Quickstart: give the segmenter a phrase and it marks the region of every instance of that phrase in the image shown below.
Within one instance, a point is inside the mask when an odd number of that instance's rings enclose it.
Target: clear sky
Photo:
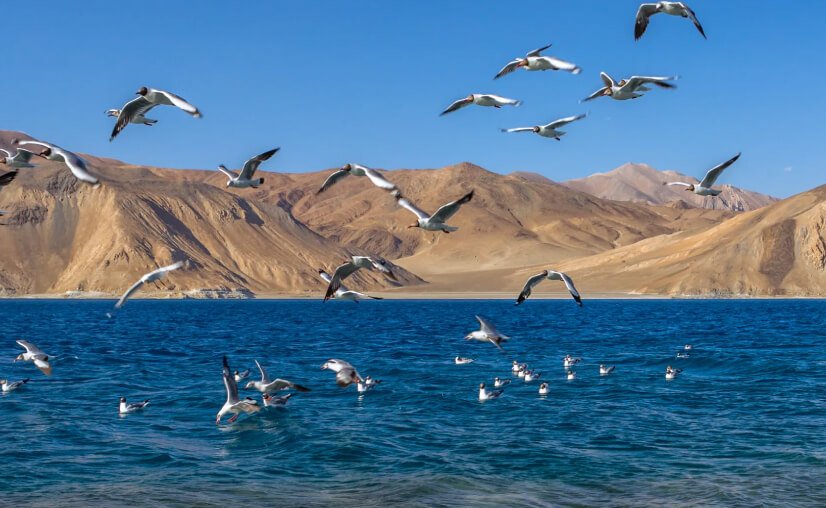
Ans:
[[[433,168],[467,160],[497,172],[535,171],[557,181],[582,177],[633,161],[700,176],[710,167],[742,150],[743,156],[719,181],[784,197],[824,183],[826,96],[824,63],[826,2],[801,2],[737,0],[695,0],[690,2],[710,38],[704,40],[687,20],[664,15],[654,17],[642,41],[633,42],[633,23],[639,0],[551,0],[510,2],[439,0],[345,1],[91,1],[77,2],[30,0],[6,4],[2,128],[20,130],[73,150],[143,164],[181,168],[239,167],[247,157],[279,145],[283,150],[265,169],[292,172],[324,169],[352,161],[379,168]],[[160,121],[155,127],[131,125],[111,144],[108,139],[113,123],[102,111],[123,105],[143,85],[174,91],[198,106],[205,116],[199,121],[171,108],[157,108],[150,116]],[[642,99],[621,102],[604,98],[582,105],[578,101],[602,85],[597,74],[603,70],[617,78],[638,74],[681,76],[676,90],[654,90]],[[493,76],[508,60],[551,42],[548,54],[578,63],[585,71],[577,76],[561,72],[517,72],[493,82]],[[569,126],[562,143],[528,134],[503,134],[499,128],[537,124],[580,112],[590,112],[588,119]],[[441,118],[437,114],[455,99],[473,92],[497,94],[524,100],[522,108],[468,108]]]

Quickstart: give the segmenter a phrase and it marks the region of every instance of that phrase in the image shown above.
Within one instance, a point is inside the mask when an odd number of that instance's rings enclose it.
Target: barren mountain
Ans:
[[[777,202],[776,198],[755,192],[737,188],[727,184],[720,184],[716,187],[721,189],[722,193],[716,198],[698,196],[688,192],[682,187],[662,185],[666,182],[679,181],[690,183],[697,183],[698,179],[672,171],[658,171],[648,165],[628,163],[612,171],[605,173],[598,173],[585,178],[566,181],[562,185],[606,199],[645,203],[658,205],[679,201],[685,202],[688,206],[700,208],[725,209],[733,211],[750,211]]]

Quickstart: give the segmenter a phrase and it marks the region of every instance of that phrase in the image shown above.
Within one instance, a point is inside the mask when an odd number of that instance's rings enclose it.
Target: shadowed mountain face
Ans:
[[[698,179],[672,171],[658,171],[646,165],[629,163],[607,173],[598,173],[585,178],[566,181],[562,185],[606,199],[645,203],[658,205],[672,203],[684,204],[690,207],[707,208],[729,210],[738,212],[754,210],[775,202],[776,198],[755,192],[741,189],[720,182],[725,182],[725,172],[714,187],[721,189],[722,193],[715,198],[698,196],[678,186],[665,186],[664,183],[678,181],[688,183],[698,183]],[[735,165],[726,171],[737,171]]]
[[[373,186],[367,178],[348,176],[321,195],[315,193],[331,170],[303,174],[265,173],[265,183],[258,189],[226,189],[226,177],[217,171],[175,170],[135,166],[107,159],[85,157],[103,185],[94,189],[76,181],[61,164],[41,160],[38,169],[22,170],[13,184],[0,190],[0,209],[9,210],[0,229],[0,287],[8,294],[55,293],[78,290],[119,293],[143,273],[174,260],[190,259],[192,268],[172,274],[166,283],[171,290],[221,289],[300,294],[317,293],[324,288],[316,269],[331,270],[351,253],[380,255],[396,263],[401,282],[408,291],[517,291],[528,273],[550,264],[569,267],[581,286],[590,290],[680,292],[692,286],[679,277],[668,278],[656,270],[639,272],[634,278],[616,277],[617,267],[601,271],[593,259],[611,260],[616,253],[646,255],[654,245],[663,247],[680,239],[699,236],[743,218],[729,211],[609,201],[530,175],[500,175],[466,163],[435,170],[399,170],[383,172],[414,203],[429,213],[473,189],[476,195],[449,223],[461,229],[448,235],[407,228],[416,217],[398,206],[390,194]],[[760,235],[761,266],[752,275],[772,284],[752,285],[756,291],[777,291],[804,257],[816,256],[818,232],[808,228],[809,254],[783,255],[800,238],[799,223],[786,223]],[[393,287],[378,274],[361,271],[347,282],[355,290],[374,290]],[[0,132],[0,146],[6,146],[13,134]],[[699,291],[712,291],[716,287],[708,281]],[[737,260],[732,258],[729,270],[735,277]]]

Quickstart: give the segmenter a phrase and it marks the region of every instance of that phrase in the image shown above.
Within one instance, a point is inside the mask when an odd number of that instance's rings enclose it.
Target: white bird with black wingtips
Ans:
[[[529,52],[525,57],[521,58],[517,57],[503,67],[493,79],[496,79],[522,68],[528,71],[562,70],[575,74],[579,74],[582,70],[577,65],[557,58],[546,56],[541,56],[541,52],[551,47],[551,44]]]
[[[485,387],[485,383],[480,383],[479,388],[479,400],[484,401],[491,400],[499,397],[505,392],[502,390],[487,391]]]
[[[615,366],[607,366],[603,364],[600,364],[599,369],[600,375],[603,376],[609,375],[615,370]]]
[[[362,382],[363,380],[356,370],[353,365],[346,361],[338,359],[330,359],[321,366],[321,370],[330,370],[336,373],[336,383],[341,387],[348,387],[350,384]]]
[[[119,401],[119,414],[123,415],[135,412],[141,410],[146,407],[150,403],[149,398],[141,402],[133,403],[127,403],[127,399],[125,397],[121,397]]]
[[[0,391],[3,393],[7,393],[15,390],[19,388],[25,384],[31,379],[26,378],[25,379],[11,382],[5,379],[0,380]]]
[[[389,267],[387,262],[377,257],[361,256],[352,256],[351,259],[338,266],[330,277],[328,287],[325,293],[324,302],[333,297],[340,288],[342,281],[360,269],[376,270],[393,280],[397,279]],[[322,274],[320,270],[320,275],[325,278]]]
[[[331,187],[334,184],[347,176],[366,176],[375,186],[388,191],[392,191],[397,189],[396,185],[388,180],[377,171],[359,164],[349,163],[343,166],[331,174],[325,181],[316,193],[319,194]]]
[[[475,105],[487,107],[493,107],[498,109],[504,106],[512,106],[517,107],[521,105],[521,101],[507,98],[491,94],[471,94],[471,95],[455,101],[442,112],[439,114],[442,116],[471,105]]]
[[[64,163],[77,179],[84,182],[95,186],[99,185],[99,179],[88,172],[85,160],[73,153],[56,145],[40,141],[29,140],[25,141],[13,140],[13,143],[26,146],[31,145],[40,146],[45,148],[38,153],[33,153],[45,159]]]
[[[253,178],[261,163],[271,158],[281,148],[275,148],[251,158],[245,162],[240,172],[236,173],[222,164],[218,166],[219,171],[225,174],[228,178],[226,186],[229,188],[245,188],[249,187],[256,188],[264,183],[264,178]]]
[[[502,132],[512,133],[515,132],[532,132],[544,137],[556,139],[558,141],[560,141],[561,136],[566,135],[565,131],[558,130],[558,128],[578,120],[585,118],[587,114],[581,114],[579,115],[571,116],[555,120],[545,125],[538,125],[530,127],[519,127],[515,128],[501,129]]]
[[[723,191],[715,189],[711,188],[725,169],[726,169],[739,159],[741,154],[739,153],[727,161],[714,167],[708,171],[703,179],[698,184],[694,184],[681,182],[668,182],[663,184],[672,186],[676,185],[686,187],[685,191],[689,191],[701,196],[718,196]]]
[[[47,355],[34,344],[25,340],[16,340],[17,344],[23,347],[26,351],[17,356],[14,361],[20,361],[31,362],[47,376],[51,376],[52,372],[52,368],[49,362],[49,356]]]
[[[668,89],[673,89],[677,86],[669,82],[679,78],[675,76],[669,77],[647,76],[633,76],[627,79],[623,79],[617,82],[605,72],[601,72],[600,76],[605,86],[599,89],[583,100],[582,102],[589,101],[603,96],[607,96],[615,100],[627,100],[642,97],[644,92],[650,91],[649,84]]]
[[[180,261],[173,264],[159,268],[144,275],[124,293],[115,305],[114,309],[119,309],[124,305],[128,298],[141,288],[144,284],[158,281],[165,277],[168,273],[179,269],[185,265],[184,261]]]
[[[567,289],[577,304],[582,307],[582,299],[571,278],[563,272],[548,270],[543,271],[529,278],[517,298],[515,305],[520,305],[531,295],[534,287],[544,280],[556,280],[563,281]]]
[[[230,412],[234,415],[227,422],[232,423],[237,420],[241,413],[251,414],[260,410],[261,408],[257,401],[249,397],[242,399],[239,398],[237,386],[226,356],[223,356],[223,364],[222,377],[226,392],[226,401],[216,416],[216,424],[220,424],[222,417]]]
[[[498,348],[503,351],[501,344],[511,338],[502,334],[501,334],[491,322],[484,318],[477,315],[476,318],[480,324],[480,330],[474,331],[465,336],[465,340],[474,340],[484,342],[490,342]]]
[[[167,105],[176,107],[196,118],[201,118],[202,115],[198,109],[181,97],[170,92],[151,88],[143,86],[136,93],[139,97],[133,99],[128,102],[119,110],[116,123],[111,134],[110,142],[130,123],[138,117],[143,117],[148,111],[157,106],[162,105]]]
[[[331,298],[335,300],[352,301],[356,303],[362,300],[368,299],[381,300],[384,298],[371,296],[360,292],[350,290],[342,284],[339,284],[339,286],[333,294]],[[317,271],[322,279],[329,284],[332,280],[332,277],[325,271],[321,269]]]
[[[417,218],[417,222],[408,226],[408,228],[420,228],[429,231],[440,231],[447,233],[458,230],[458,227],[449,226],[445,223],[458,212],[462,205],[470,202],[474,194],[474,190],[470,192],[457,200],[446,204],[439,208],[434,214],[430,215],[420,209],[413,204],[399,193],[395,193],[397,203],[404,208],[415,214]]]
[[[259,370],[261,377],[260,381],[251,381],[246,384],[245,389],[255,389],[263,393],[269,393],[282,390],[293,389],[302,392],[309,392],[310,389],[285,379],[278,378],[271,381],[266,371],[256,359],[255,363]]]
[[[649,23],[649,18],[654,15],[660,13],[686,18],[691,20],[701,35],[707,39],[703,28],[692,9],[682,2],[676,2],[660,1],[655,3],[645,3],[641,4],[636,14],[635,23],[634,36],[635,40],[639,40],[645,32]]]

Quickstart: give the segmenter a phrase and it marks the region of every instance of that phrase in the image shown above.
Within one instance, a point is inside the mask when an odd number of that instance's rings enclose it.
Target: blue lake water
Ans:
[[[749,301],[588,301],[579,309],[570,300],[530,301],[517,309],[508,301],[388,301],[363,303],[306,301],[135,301],[130,301],[114,319],[106,319],[111,301],[1,301],[0,377],[33,379],[20,390],[0,397],[2,475],[0,479],[0,505],[117,505],[386,506],[616,506],[672,503],[678,506],[824,506],[826,497],[826,301],[753,300]],[[217,427],[213,419],[224,401],[220,358],[226,353],[234,369],[254,368],[255,357],[275,376],[285,377],[313,389],[292,398],[287,409],[242,418],[234,425]],[[515,380],[496,401],[477,402],[477,383],[510,376],[510,363],[515,358],[542,371],[552,393],[540,398],[538,384]],[[342,390],[320,365],[330,357],[345,359],[384,383],[360,398],[354,386]],[[26,338],[57,359],[50,379],[28,364],[12,363],[18,338]],[[476,326],[475,313],[490,318],[510,340],[503,355],[491,345],[462,340]],[[144,412],[118,417],[116,404],[121,394],[131,400],[152,399]],[[561,357],[567,353],[584,358],[575,381],[566,382]],[[685,370],[677,380],[665,381],[663,371],[668,364]],[[616,364],[614,375],[599,377],[598,363]],[[674,358],[686,342],[695,345],[689,359]],[[477,359],[471,365],[453,365],[457,354]]]

